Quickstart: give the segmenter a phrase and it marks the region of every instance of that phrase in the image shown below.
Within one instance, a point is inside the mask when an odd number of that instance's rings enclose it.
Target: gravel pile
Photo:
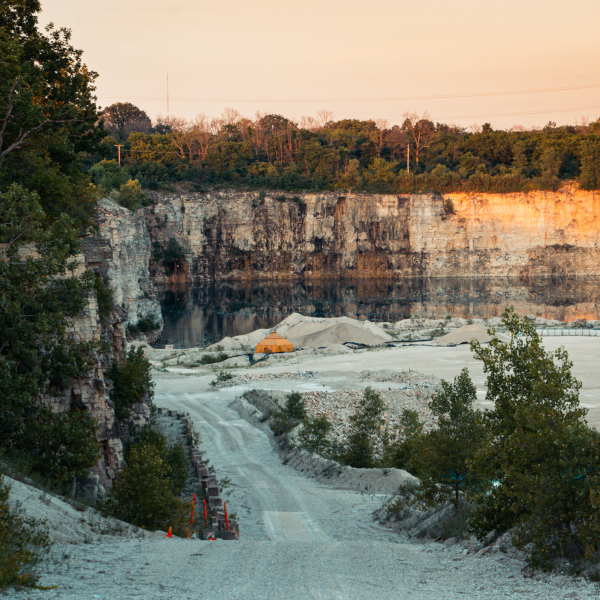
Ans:
[[[364,391],[330,391],[312,391],[303,393],[302,395],[307,411],[314,416],[325,415],[332,424],[332,435],[338,442],[346,442],[350,429],[350,418],[355,412],[364,396]],[[424,381],[416,384],[405,384],[404,389],[383,391],[379,392],[387,407],[384,416],[391,429],[395,429],[399,424],[403,409],[417,410],[420,420],[425,423],[425,430],[430,430],[435,426],[436,420],[428,405],[435,387],[430,381]]]
[[[223,388],[249,385],[260,382],[276,380],[313,379],[316,373],[313,371],[303,371],[301,372],[286,372],[275,374],[249,373],[235,374],[233,378],[215,385],[216,388]]]

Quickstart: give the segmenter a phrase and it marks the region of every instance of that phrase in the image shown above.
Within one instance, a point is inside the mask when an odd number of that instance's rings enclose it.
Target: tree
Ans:
[[[9,496],[10,488],[4,481],[0,474],[0,539],[2,543],[0,547],[0,590],[11,588],[19,589],[29,587],[34,587],[39,579],[38,567],[50,550],[51,546],[47,525],[30,517],[26,517],[19,508],[11,508],[9,504]]]
[[[107,370],[106,375],[113,383],[113,389],[110,394],[111,399],[114,403],[116,417],[121,420],[129,418],[132,406],[146,397],[150,400],[154,394],[154,383],[152,379],[150,362],[145,358],[143,349],[139,346],[137,349],[131,348],[119,361],[115,363]]]
[[[104,127],[121,138],[126,140],[131,132],[139,132],[146,133],[150,131],[152,127],[151,121],[147,114],[136,106],[130,103],[115,103],[104,109]]]
[[[375,465],[377,451],[376,442],[385,422],[382,415],[385,409],[385,404],[379,393],[368,387],[365,391],[356,411],[350,418],[350,430],[347,443],[343,452],[343,459],[351,466],[357,468],[371,468]]]
[[[441,380],[441,391],[435,394],[429,405],[433,413],[438,419],[438,427],[418,438],[410,461],[422,482],[417,494],[430,506],[451,501],[458,510],[462,496],[472,493],[482,487],[477,475],[470,467],[470,462],[485,438],[485,431],[482,416],[473,406],[476,399],[476,389],[469,376],[468,369],[465,368],[452,384]]]
[[[386,432],[383,439],[384,450],[384,454],[382,458],[382,467],[391,467],[409,470],[413,474],[418,476],[418,472],[412,461],[418,440],[423,433],[424,423],[419,420],[419,413],[415,410],[407,409],[403,409],[401,414],[400,421],[396,434],[396,439],[392,441],[392,435]]]
[[[564,348],[549,353],[545,350],[533,324],[525,318],[521,320],[512,309],[505,311],[503,321],[511,336],[510,342],[501,342],[496,338],[485,348],[475,341],[470,342],[476,358],[482,360],[487,379],[487,400],[494,403],[494,409],[484,413],[490,443],[480,446],[472,465],[486,485],[475,497],[477,508],[472,518],[471,527],[481,540],[493,533],[497,536],[510,529],[514,531],[513,544],[527,551],[531,564],[546,566],[556,557],[575,559],[592,556],[600,547],[600,532],[589,525],[600,515],[598,503],[594,501],[599,489],[597,474],[600,467],[597,434],[585,422],[586,411],[579,406],[578,394],[581,384],[571,374],[572,365]]]
[[[403,113],[405,118],[402,126],[402,130],[413,141],[415,152],[415,159],[418,165],[423,150],[429,146],[433,140],[433,136],[435,132],[435,125],[430,121],[428,112],[423,113],[420,117],[415,111]]]
[[[63,483],[83,473],[97,461],[93,421],[80,412],[84,407],[73,405],[69,413],[55,414],[41,398],[61,394],[67,387],[71,378],[81,375],[92,366],[91,353],[99,349],[98,342],[80,343],[66,335],[67,328],[85,307],[94,279],[90,272],[80,276],[74,275],[78,265],[74,258],[79,248],[79,239],[73,221],[64,215],[49,227],[45,228],[46,217],[39,204],[37,196],[13,184],[6,193],[0,193],[0,319],[0,436],[2,447],[9,453],[25,453],[31,456],[38,471]]]
[[[300,421],[306,417],[306,413],[305,406],[302,396],[299,392],[293,392],[288,395],[286,400],[285,411],[289,418],[293,420]]]
[[[96,127],[99,115],[95,102],[93,84],[96,74],[88,69],[81,59],[82,52],[70,46],[71,32],[67,29],[58,29],[48,26],[45,34],[38,31],[36,13],[41,10],[38,0],[1,0],[0,5],[0,126],[0,190],[6,190],[11,183],[18,183],[38,194],[40,203],[49,221],[55,220],[64,212],[68,213],[80,228],[87,228],[94,211],[94,191],[83,171],[82,153],[99,151],[103,131]]]
[[[106,509],[109,514],[140,527],[150,530],[166,530],[171,526],[176,534],[183,535],[191,510],[191,502],[184,502],[173,493],[173,484],[169,479],[170,469],[159,449],[151,443],[140,443],[133,446],[127,456],[127,466],[119,473],[106,504]]]
[[[329,435],[332,429],[332,425],[325,415],[320,415],[319,417],[315,417],[308,415],[303,422],[303,427],[298,437],[302,446],[311,452],[318,454],[330,448],[332,444]]]
[[[591,190],[600,188],[600,142],[595,140],[583,140],[580,146],[581,169],[579,178],[583,189]]]

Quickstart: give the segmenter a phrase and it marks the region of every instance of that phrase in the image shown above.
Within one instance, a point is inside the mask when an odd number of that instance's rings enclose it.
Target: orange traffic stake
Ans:
[[[205,524],[205,528],[209,527],[208,526],[207,519],[207,510],[206,501],[207,500],[203,499],[204,517]]]
[[[170,526],[167,533],[167,538],[172,538],[172,527]]]
[[[223,504],[224,508],[224,512],[225,516],[226,524],[227,531],[230,531],[229,520],[228,518],[227,505],[226,503]]]

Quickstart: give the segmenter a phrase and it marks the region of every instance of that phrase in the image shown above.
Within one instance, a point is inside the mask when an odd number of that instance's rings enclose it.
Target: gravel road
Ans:
[[[209,390],[209,377],[185,377],[166,374],[157,376],[156,405],[189,413],[202,437],[202,445],[220,477],[231,478],[230,510],[238,512],[242,540],[206,542],[180,539],[108,540],[98,543],[57,546],[51,572],[43,577],[40,584],[60,588],[46,591],[37,590],[8,594],[25,598],[58,598],[66,600],[140,598],[151,600],[213,598],[254,600],[265,599],[411,599],[418,600],[462,598],[484,599],[515,598],[598,598],[598,588],[588,583],[556,575],[532,579],[523,577],[521,563],[499,554],[480,558],[464,554],[463,548],[408,542],[374,523],[371,512],[380,507],[384,498],[325,486],[284,465],[272,448],[268,437],[227,406],[241,389]]]

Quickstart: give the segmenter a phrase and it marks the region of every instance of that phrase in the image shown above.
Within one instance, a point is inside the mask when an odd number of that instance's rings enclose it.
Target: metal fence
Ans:
[[[559,337],[566,336],[595,337],[600,337],[600,330],[590,329],[537,329],[537,333],[541,336],[547,336],[551,337],[555,336]]]

